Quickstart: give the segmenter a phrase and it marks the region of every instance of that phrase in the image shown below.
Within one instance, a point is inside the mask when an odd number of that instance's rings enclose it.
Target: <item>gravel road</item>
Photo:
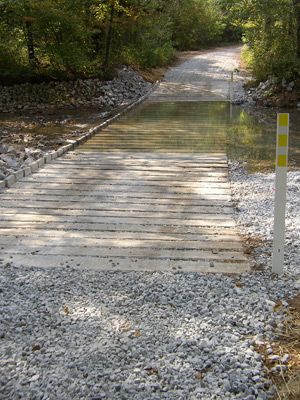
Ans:
[[[234,84],[232,87],[232,94],[233,98],[239,98],[243,93],[243,86],[244,78],[238,70],[239,66],[241,46],[230,46],[210,51],[189,53],[189,58],[184,62],[168,71],[159,86],[150,97],[150,100],[157,101],[212,101],[219,100],[221,101],[230,99],[230,87],[231,73],[234,72]]]
[[[257,254],[264,272],[239,276],[211,275],[188,273],[135,273],[79,271],[58,266],[52,269],[27,268],[19,269],[13,265],[0,263],[0,399],[61,400],[79,399],[168,400],[214,400],[262,400],[270,398],[274,392],[261,356],[256,350],[256,345],[272,339],[274,324],[280,329],[284,316],[275,306],[277,301],[281,300],[283,309],[288,306],[286,299],[297,294],[300,288],[299,273],[299,256],[294,245],[290,265],[286,265],[286,273],[277,279],[268,272],[269,256],[269,245]],[[258,233],[251,227],[259,222],[259,238],[266,241],[271,239],[271,205],[267,202],[273,177],[269,174],[249,176],[234,162],[231,167],[232,188],[237,206],[237,220],[242,231],[254,237]],[[228,72],[234,65],[233,55],[238,53],[236,48],[208,52],[187,62],[196,70],[207,64],[207,79],[214,88],[221,87],[224,96],[228,86],[220,82],[225,76],[222,63],[222,54]],[[289,200],[290,221],[294,224],[287,238],[295,245],[299,243],[299,217],[299,173],[290,176],[290,192],[295,194]],[[274,359],[274,370],[285,371],[289,356],[273,354],[270,347],[269,353]],[[178,67],[168,73],[166,81],[176,74],[176,86],[185,67]],[[216,67],[216,80],[210,73]]]
[[[236,212],[237,221],[241,234],[261,244],[255,250],[254,254],[256,265],[266,270],[271,270],[271,259],[273,236],[274,210],[275,173],[258,173],[248,174],[241,164],[235,161],[231,163],[230,167],[231,183],[233,198],[237,205]],[[284,269],[285,273],[296,279],[300,277],[300,200],[300,171],[288,171],[287,190],[286,234],[285,261]]]

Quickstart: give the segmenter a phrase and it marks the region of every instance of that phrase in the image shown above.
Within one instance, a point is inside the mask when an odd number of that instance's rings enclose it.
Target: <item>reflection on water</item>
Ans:
[[[276,139],[276,112],[268,116],[268,122],[260,122],[240,107],[231,105],[227,102],[172,102],[167,103],[145,103],[140,107],[88,141],[82,149],[94,151],[143,151],[199,153],[204,152],[226,152],[229,158],[247,161],[250,169],[260,169],[273,168],[275,159]],[[292,115],[291,119],[292,123],[290,137],[290,165],[300,167],[300,136],[296,128],[300,125],[300,118],[296,119]]]
[[[258,118],[251,116],[239,106],[232,106],[227,102],[164,102],[155,103],[149,102],[142,105],[89,140],[81,149],[88,151],[138,151],[204,153],[203,152],[227,153],[229,158],[247,161],[250,169],[262,170],[268,168],[274,168],[276,133],[276,111],[267,110]],[[75,110],[71,113],[50,115],[22,116],[4,115],[0,116],[0,134],[4,142],[10,132],[14,132],[17,139],[27,146],[34,145],[34,139],[42,135],[46,137],[76,137],[97,124],[106,116],[95,110]],[[295,110],[291,115],[291,125],[289,155],[289,165],[300,168],[300,111]]]
[[[276,151],[276,124],[277,116],[275,111],[266,110],[266,114],[263,120],[257,118],[249,115],[246,111],[239,107],[233,107],[232,112],[232,119],[230,124],[226,127],[227,139],[227,153],[229,158],[234,159],[247,161],[251,170],[261,170],[274,168],[274,163]],[[299,116],[295,115],[291,115],[291,122],[289,146],[289,166],[299,168],[300,164],[300,136],[299,132],[300,122]]]

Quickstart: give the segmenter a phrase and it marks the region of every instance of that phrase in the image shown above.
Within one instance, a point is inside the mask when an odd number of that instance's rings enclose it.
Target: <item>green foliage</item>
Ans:
[[[171,25],[168,19],[165,15],[156,12],[155,23],[145,15],[134,19],[134,23],[132,22],[122,36],[124,38],[131,38],[130,42],[124,41],[122,48],[122,54],[124,62],[135,64],[145,68],[150,68],[158,66],[164,66],[171,60],[175,53],[171,38],[172,34]]]
[[[192,49],[198,49],[202,47],[218,41],[221,37],[225,26],[222,20],[221,13],[215,2],[203,0],[183,0],[177,3],[177,6],[170,10],[172,22],[173,22],[173,37],[177,48],[181,50]]]
[[[238,1],[232,0],[214,0],[214,4],[217,9],[220,10],[221,16],[221,20],[223,24],[224,28],[222,36],[224,41],[231,42],[240,42],[242,37],[243,32],[242,27],[233,11],[235,3],[236,5]]]
[[[152,68],[167,65],[170,60],[174,57],[175,51],[170,42],[159,47],[155,46],[155,43],[148,41],[143,45],[131,46],[125,47],[123,52],[122,57],[125,63],[132,64],[136,64],[144,68]]]
[[[243,30],[244,34],[244,41],[246,45],[243,56],[250,69],[258,80],[264,80],[271,76],[278,78],[297,79],[299,75],[299,57],[298,53],[299,43],[299,37],[297,37],[297,31],[299,28],[299,20],[297,20],[296,5],[297,0],[244,0],[231,2],[231,18],[239,24]]]
[[[37,74],[41,74],[58,75],[63,73],[70,76],[79,72],[84,71],[85,66],[88,61],[87,43],[88,39],[85,26],[82,22],[81,13],[75,14],[71,11],[70,2],[60,0],[54,1],[48,0],[44,0],[42,6],[39,1],[31,0],[24,1],[18,0],[0,3],[0,15],[2,46],[2,51],[0,51],[0,68],[6,64],[9,60],[11,67],[16,66],[9,69],[13,77],[19,70],[30,70],[32,75]],[[9,40],[3,40],[4,37]]]
[[[72,78],[78,76],[100,76],[109,74],[112,66],[122,63],[129,63],[145,68],[165,65],[172,59],[175,49],[184,50],[202,48],[220,41],[240,40],[242,36],[245,46],[243,57],[257,80],[264,80],[270,76],[290,79],[300,79],[300,0],[42,0],[0,0],[0,82],[11,82],[39,78]]]
[[[35,77],[64,78],[72,78],[76,76],[93,76],[108,73],[107,67],[124,62],[131,63],[146,68],[165,65],[173,58],[175,49],[198,49],[220,40],[227,23],[218,0],[42,0],[0,0],[0,79],[8,78],[12,81],[20,79],[27,80]]]

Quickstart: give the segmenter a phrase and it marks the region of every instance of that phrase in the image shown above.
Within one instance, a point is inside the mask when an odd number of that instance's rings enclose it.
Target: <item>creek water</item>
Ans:
[[[85,149],[95,151],[141,151],[201,153],[208,152],[226,152],[229,159],[246,161],[249,170],[264,170],[274,168],[274,164],[276,148],[276,111],[268,112],[259,117],[252,116],[244,109],[238,106],[233,106],[228,102],[175,102],[145,103],[138,108],[115,123],[86,143]],[[300,127],[300,113],[291,115],[291,123],[289,164],[291,168],[300,166],[300,137],[298,128]]]
[[[90,140],[84,146],[85,150],[102,151],[185,152],[189,153],[220,152],[226,152],[230,160],[243,160],[250,171],[269,170],[274,168],[276,141],[276,110],[263,110],[259,116],[253,116],[240,106],[232,106],[229,102],[215,101],[212,102],[148,102],[144,103],[130,113],[126,115]],[[22,143],[29,136],[33,139],[37,136],[37,144],[41,138],[48,139],[50,144],[53,138],[79,136],[91,127],[96,125],[101,120],[99,111],[92,110],[75,111],[51,115],[22,116],[2,115],[0,119],[0,135],[5,139],[6,133],[15,132]],[[289,168],[300,168],[300,111],[291,112],[290,142],[289,147]]]

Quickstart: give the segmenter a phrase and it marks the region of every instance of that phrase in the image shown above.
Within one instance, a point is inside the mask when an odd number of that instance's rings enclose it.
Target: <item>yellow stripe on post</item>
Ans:
[[[287,167],[287,155],[278,155],[277,164],[278,167]]]
[[[288,127],[289,123],[289,114],[285,113],[287,114],[281,113],[278,118],[278,123],[279,127]]]
[[[288,143],[288,135],[284,134],[279,134],[278,137],[278,146],[281,147],[287,147]]]

